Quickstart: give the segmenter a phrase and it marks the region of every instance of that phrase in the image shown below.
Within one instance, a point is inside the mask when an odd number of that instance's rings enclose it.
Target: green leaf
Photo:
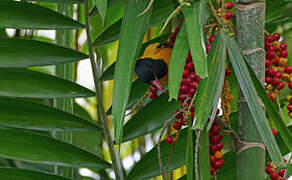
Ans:
[[[142,46],[140,50],[139,56],[142,56],[147,46],[151,44],[159,42],[160,43],[166,42],[166,41],[168,38],[170,34],[171,33],[168,33],[163,35],[148,41],[142,44]],[[116,62],[112,63],[105,71],[102,75],[101,78],[102,81],[111,80],[114,78],[114,74],[115,64]]]
[[[186,28],[183,24],[177,36],[171,56],[169,67],[168,77],[169,77],[168,83],[169,95],[169,100],[173,99],[177,99],[177,97],[179,90],[181,80],[184,67],[188,53],[189,47],[187,40]]]
[[[283,168],[284,164],[281,153],[273,135],[268,124],[268,121],[259,100],[258,95],[255,88],[251,78],[247,67],[241,54],[241,52],[236,43],[234,39],[224,34],[226,43],[232,66],[237,77],[238,82],[243,92],[243,93],[247,100],[248,105],[256,125],[258,129],[263,141],[267,148],[272,158],[272,161],[276,163],[277,166]]]
[[[196,101],[195,106],[195,114],[193,128],[198,129],[202,129],[207,122],[210,117],[210,123],[212,123],[214,118],[214,114],[217,109],[217,105],[220,97],[224,82],[225,67],[226,59],[226,48],[224,42],[222,38],[222,32],[217,34],[217,35],[211,47],[208,57],[208,64],[209,70],[208,75],[205,79],[201,80],[197,93],[195,101]]]
[[[1,89],[0,92],[0,96],[16,97],[39,98],[57,98],[64,97],[72,98],[81,97],[87,97],[94,96],[94,92],[70,81],[58,78],[57,77],[42,73],[25,69],[4,68],[0,68],[0,80],[1,78],[0,85]]]
[[[94,40],[93,45],[94,46],[99,46],[112,42],[116,40],[118,40],[120,34],[122,22],[122,19],[120,19],[106,29]]]
[[[88,167],[103,168],[107,168],[111,167],[110,164],[105,161],[100,159],[94,155],[87,152],[71,145],[54,139],[50,137],[34,133],[17,130],[9,129],[0,129],[0,137],[1,145],[6,148],[0,148],[0,157],[12,159],[21,160],[34,163],[40,163],[44,164],[53,165],[73,167]]]
[[[141,16],[137,17],[137,15],[145,9],[148,5],[148,1],[144,0],[145,1],[127,0],[126,5],[121,31],[119,47],[116,66],[115,70],[114,81],[113,113],[114,135],[115,139],[117,143],[122,143],[123,127],[124,117],[130,92],[131,84],[135,63],[135,61],[141,47],[144,34],[145,34],[146,28],[152,12],[152,8],[145,14]]]
[[[70,180],[70,179],[52,174],[45,173],[36,171],[27,170],[23,169],[10,168],[6,168],[2,167],[4,168],[0,168],[0,177],[1,179],[10,180],[38,180],[42,179],[51,180]]]
[[[84,27],[83,25],[73,20],[54,11],[38,5],[30,3],[24,2],[18,2],[10,0],[0,0],[0,27],[3,28],[29,29],[79,29]]]
[[[249,72],[250,74],[256,90],[259,96],[263,102],[265,106],[267,112],[273,121],[273,123],[277,129],[279,131],[282,138],[290,150],[291,152],[292,150],[292,140],[291,142],[292,136],[292,132],[286,127],[284,119],[282,118],[277,109],[278,109],[276,105],[271,101],[266,92],[264,88],[261,84],[259,80],[247,62],[246,61],[247,68],[248,66]]]
[[[209,134],[207,128],[207,123],[201,131],[201,134],[199,138],[198,157],[198,167],[200,180],[210,180],[210,161],[207,161],[210,159],[209,154]]]
[[[187,180],[193,180],[194,178],[194,147],[193,132],[190,126],[190,120],[189,122],[189,126],[187,128],[187,137],[186,154],[186,166],[187,176]],[[205,169],[205,166],[204,167]]]
[[[0,39],[0,54],[1,58],[0,63],[0,67],[25,67],[34,66],[53,65],[62,63],[73,62],[83,59],[88,58],[86,54],[79,52],[73,50],[68,48],[63,47],[48,43],[37,41],[32,40],[14,39],[10,39],[4,38],[6,39]]]
[[[173,114],[179,107],[179,103],[177,102],[168,102],[167,100],[168,96],[164,94],[163,94],[143,107],[143,109],[138,112],[125,124],[124,129],[123,142],[128,141],[140,136],[142,136],[154,131],[162,127],[166,120],[170,118]]]
[[[44,2],[59,3],[69,3],[78,4],[83,3],[83,0],[33,0],[31,1],[40,2]]]
[[[165,0],[163,1],[155,1],[154,0],[152,13],[150,21],[148,25],[148,28],[156,25],[160,23],[164,22],[174,9],[174,7],[171,1],[172,0]],[[98,36],[93,43],[94,46],[98,46],[102,45],[118,40],[121,29],[122,19],[120,19],[109,27]],[[139,11],[140,14],[143,10],[140,13]]]
[[[266,8],[265,23],[269,23],[273,21],[282,17],[283,15],[284,10],[286,6],[288,3],[289,2],[273,0],[269,0],[267,1],[266,2]]]
[[[289,164],[285,174],[285,176],[288,180],[290,176],[291,178],[292,174],[292,164]]]
[[[202,1],[193,2],[190,6],[186,6],[184,9],[185,20],[186,26],[187,35],[190,49],[195,66],[195,70],[196,72],[202,79],[208,76],[207,61],[207,60],[204,47],[204,29],[203,25],[204,25],[202,21],[205,14],[206,3],[205,0],[200,0]]]
[[[104,22],[106,14],[107,8],[107,0],[93,0],[93,4],[96,5],[97,8],[100,15],[101,15],[102,19],[103,23]]]
[[[121,1],[119,0],[108,0],[107,3],[107,9],[108,9],[113,6],[117,4],[117,3],[121,3]],[[91,10],[89,14],[91,16],[95,16],[93,15],[99,14],[99,11],[97,7],[95,5]]]
[[[33,103],[16,99],[0,97],[0,126],[5,127],[18,128],[35,130],[48,131],[79,131],[83,132],[90,131],[100,131],[101,128],[88,121],[83,119],[79,117],[41,104]]]
[[[157,155],[157,146],[154,147],[154,148],[142,157],[142,158],[134,167],[129,173],[127,177],[127,180],[145,180],[161,174],[160,171]],[[181,131],[181,132],[174,151],[169,165],[169,171],[173,170],[182,166],[185,164],[186,155],[187,133],[187,129],[185,129]],[[171,151],[172,146],[171,146],[167,144],[163,141],[161,144],[161,153],[162,161],[165,168],[168,160],[168,156]]]

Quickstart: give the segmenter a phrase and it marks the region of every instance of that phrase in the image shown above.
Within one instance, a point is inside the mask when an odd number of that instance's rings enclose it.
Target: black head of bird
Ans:
[[[167,93],[167,92],[163,87],[160,82],[160,80],[163,84],[167,84],[168,74],[168,67],[171,53],[171,49],[166,47],[161,47],[157,42],[156,44],[152,44],[147,47],[142,57],[136,61],[135,72],[139,80],[143,81],[143,82],[151,84],[157,87],[164,92]]]

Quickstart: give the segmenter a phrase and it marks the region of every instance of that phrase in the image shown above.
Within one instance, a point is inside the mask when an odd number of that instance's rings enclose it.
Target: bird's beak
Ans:
[[[166,94],[168,94],[168,93],[163,87],[157,78],[154,79],[156,80],[151,81],[151,84],[155,86]]]

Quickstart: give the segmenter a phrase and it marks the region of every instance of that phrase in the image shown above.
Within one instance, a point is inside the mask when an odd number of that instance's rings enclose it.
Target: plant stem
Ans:
[[[65,64],[57,65],[55,69],[56,69],[55,75],[62,78],[72,81],[75,79],[73,79],[74,71],[74,64],[72,63],[69,63]],[[73,32],[68,30],[66,31],[62,30],[58,30],[57,32],[56,30],[56,40],[58,45],[66,46],[67,47],[72,48],[72,46]],[[73,113],[73,99],[55,99],[54,102],[54,107],[70,113]],[[72,5],[58,4],[57,7],[57,11],[67,16],[72,18],[73,16],[74,10]],[[74,173],[73,168],[56,167],[55,169],[55,173],[70,178],[74,176]],[[63,141],[67,143],[72,143],[72,133],[58,133],[54,132],[53,134],[56,139]]]
[[[87,40],[88,43],[89,55],[91,63],[94,82],[96,90],[97,108],[98,115],[100,122],[101,126],[103,127],[105,138],[106,139],[110,154],[112,162],[113,169],[115,174],[115,179],[119,180],[123,180],[124,178],[123,170],[121,162],[117,152],[115,149],[114,145],[110,131],[102,99],[102,89],[101,82],[99,78],[101,75],[101,64],[97,65],[95,58],[92,43],[90,25],[89,17],[88,0],[84,0],[85,15]],[[100,60],[98,56],[96,59]]]
[[[236,27],[237,33],[237,40],[243,54],[254,71],[264,86],[265,64],[264,37],[265,13],[265,2],[258,2],[254,0],[241,0],[237,5],[236,9],[237,9],[236,15],[237,23]],[[265,150],[261,148],[257,147],[250,147],[245,150],[238,153],[237,160],[237,180],[244,180],[248,179],[259,180],[265,179],[264,166],[265,168]],[[239,91],[238,106],[238,120],[239,134],[242,141],[253,143],[262,143],[262,140],[247,104],[246,100],[241,91]]]

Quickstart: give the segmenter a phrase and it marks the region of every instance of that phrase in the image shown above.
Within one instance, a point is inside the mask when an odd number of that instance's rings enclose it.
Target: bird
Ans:
[[[144,52],[143,56],[140,57],[136,62],[135,69],[135,73],[138,79],[143,82],[155,86],[167,94],[167,91],[163,88],[162,84],[168,84],[168,69],[170,61],[171,56],[172,48],[167,46],[166,44],[155,43],[148,45]]]

